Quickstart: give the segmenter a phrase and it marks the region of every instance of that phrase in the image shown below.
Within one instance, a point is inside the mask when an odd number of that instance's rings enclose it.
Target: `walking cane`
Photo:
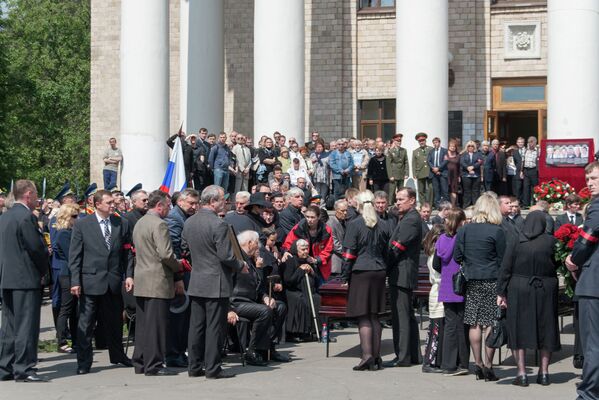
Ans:
[[[270,275],[266,278],[269,282],[269,296],[268,294],[269,299],[272,299],[272,293],[273,281],[276,280],[280,279],[280,276],[278,275]],[[267,357],[269,361],[271,357],[271,351],[269,346],[269,349],[267,353]]]
[[[318,328],[318,324],[315,309],[312,293],[309,280],[308,273],[305,273],[305,279],[309,297],[312,314],[317,338],[318,341],[320,341],[320,334]]]

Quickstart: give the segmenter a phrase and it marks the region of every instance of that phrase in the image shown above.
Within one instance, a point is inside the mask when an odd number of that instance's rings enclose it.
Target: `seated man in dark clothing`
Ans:
[[[275,350],[275,341],[280,331],[287,312],[286,304],[268,296],[264,279],[262,273],[258,270],[262,267],[263,261],[258,255],[259,243],[259,236],[257,232],[245,231],[238,235],[238,240],[245,260],[249,267],[249,274],[237,273],[233,275],[233,293],[230,299],[231,309],[227,318],[230,323],[235,324],[240,316],[251,321],[251,329],[249,345],[244,357],[249,365],[262,366],[267,365],[268,352],[270,349],[270,361],[288,362],[289,358]],[[240,338],[248,336],[241,333]],[[242,347],[244,341],[240,339]]]

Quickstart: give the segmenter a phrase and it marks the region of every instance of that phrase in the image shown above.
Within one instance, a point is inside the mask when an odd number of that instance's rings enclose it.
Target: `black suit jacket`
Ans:
[[[448,173],[447,165],[448,163],[447,156],[448,152],[446,148],[440,147],[439,150],[439,170],[442,176],[447,177]],[[432,171],[434,164],[435,149],[433,147],[429,153],[427,158],[427,162],[431,171],[428,177],[432,179],[435,174]]]
[[[106,246],[103,232],[95,213],[85,218],[80,219],[74,224],[69,252],[69,269],[71,273],[71,286],[81,286],[83,295],[103,295],[110,289],[112,293],[120,293],[124,274],[131,277],[133,273],[133,256],[131,250],[131,233],[127,220],[116,216],[110,216],[111,228],[111,246],[110,251]]]
[[[401,217],[396,228],[391,237],[390,244],[390,265],[388,270],[389,284],[409,289],[413,289],[417,286],[419,262],[422,238],[422,220],[417,210],[413,209]]]
[[[15,203],[13,207],[4,213],[0,219],[0,289],[41,289],[41,279],[49,270],[49,261],[47,248],[43,240],[43,236],[37,224],[36,219],[27,207],[19,203]]]
[[[516,169],[516,173],[515,178],[520,179],[520,174],[523,170],[523,159],[521,154],[520,153],[518,148],[516,148],[512,153],[513,158]]]
[[[566,212],[564,212],[564,213],[556,217],[554,226],[556,231],[558,229],[563,225],[566,224],[571,223]],[[574,225],[578,226],[582,225],[584,221],[583,220],[582,216],[580,213],[576,213],[575,217],[575,221]]]

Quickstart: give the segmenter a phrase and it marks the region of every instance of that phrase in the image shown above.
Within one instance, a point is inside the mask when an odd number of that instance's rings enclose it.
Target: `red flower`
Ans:
[[[573,247],[575,243],[576,240],[573,238],[569,240],[567,244],[568,249],[573,249]]]

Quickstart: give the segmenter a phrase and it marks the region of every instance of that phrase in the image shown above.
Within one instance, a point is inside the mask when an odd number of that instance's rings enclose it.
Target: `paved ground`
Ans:
[[[435,374],[423,374],[419,367],[387,369],[375,372],[355,372],[350,369],[356,364],[359,351],[356,329],[346,329],[333,334],[338,338],[338,343],[331,343],[331,358],[325,358],[324,345],[317,343],[282,346],[284,352],[289,352],[294,360],[288,364],[274,364],[266,368],[242,367],[236,354],[228,358],[226,368],[230,368],[239,375],[231,380],[209,381],[203,378],[188,378],[184,371],[176,377],[147,377],[135,375],[132,369],[116,368],[108,363],[106,351],[96,352],[91,374],[84,376],[75,376],[75,356],[52,353],[40,354],[39,373],[49,376],[54,381],[46,384],[27,384],[11,382],[0,382],[0,400],[11,399],[27,400],[82,399],[172,400],[192,398],[211,399],[332,399],[444,399],[527,399],[573,399],[579,371],[572,368],[572,332],[570,320],[566,319],[562,338],[563,350],[555,356],[550,369],[553,385],[544,387],[534,384],[527,388],[514,387],[509,384],[516,370],[511,356],[496,371],[501,381],[493,383],[477,382],[473,375],[458,377],[445,377]],[[43,308],[42,338],[50,338],[53,334],[49,307]],[[391,330],[385,329],[383,333],[385,359],[391,359]],[[536,379],[536,370],[530,367],[531,380]],[[534,358],[531,353],[528,364],[533,365]],[[421,341],[425,337],[421,331]]]

